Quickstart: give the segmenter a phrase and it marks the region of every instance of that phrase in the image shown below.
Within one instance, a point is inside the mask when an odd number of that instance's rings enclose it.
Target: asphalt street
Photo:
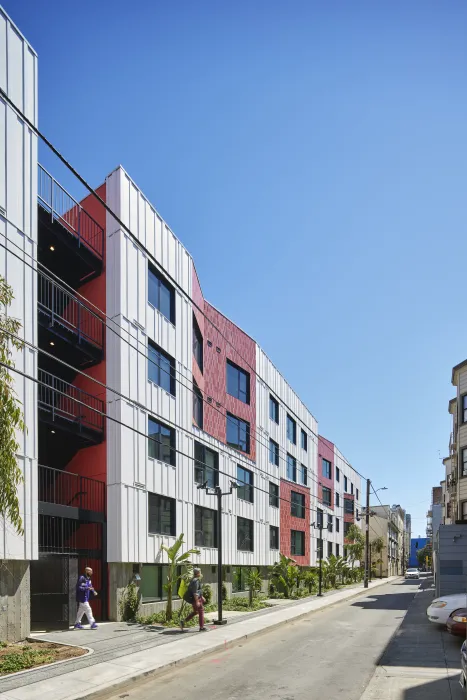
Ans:
[[[312,614],[296,622],[263,634],[233,648],[203,658],[187,666],[137,684],[133,687],[108,697],[131,700],[147,700],[162,696],[166,700],[184,700],[191,696],[213,700],[309,700],[315,698],[321,700],[359,700],[372,679],[379,661],[391,646],[408,610],[414,606],[420,582],[405,582],[401,580],[382,586],[368,596],[363,595]],[[432,632],[419,605],[414,614],[420,623],[427,626],[426,631]],[[458,658],[459,640],[450,639],[454,657]],[[423,648],[418,651],[423,657]]]

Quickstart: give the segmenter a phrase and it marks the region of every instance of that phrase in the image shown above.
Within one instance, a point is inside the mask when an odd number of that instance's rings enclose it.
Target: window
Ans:
[[[227,412],[226,419],[227,445],[241,451],[248,453],[250,452],[250,424]]]
[[[148,302],[157,309],[170,321],[175,325],[175,289],[150,265],[148,271]]]
[[[148,418],[148,456],[175,466],[176,462],[175,439],[175,430],[159,422],[152,418]]]
[[[148,493],[148,532],[151,534],[160,534],[164,535],[175,536],[176,532],[176,503],[175,499],[162,496],[152,493]]]
[[[219,473],[219,458],[217,452],[196,441],[195,442],[195,482],[201,484],[205,483],[208,487],[212,488],[218,485],[219,481],[218,477]]]
[[[276,466],[279,466],[279,446],[274,440],[270,439],[269,444],[269,461]]]
[[[270,526],[270,549],[273,550],[279,550],[279,528],[274,526]]]
[[[304,494],[302,494],[292,491],[291,494],[291,515],[298,518],[305,518],[305,498]]]
[[[327,554],[328,558],[332,556],[333,554],[333,544],[332,542],[328,542],[327,545],[328,550]]]
[[[175,360],[155,344],[149,341],[148,346],[148,379],[166,391],[175,396],[176,392],[176,387]]]
[[[348,492],[348,480],[346,476],[344,476],[344,491],[347,492]]]
[[[336,492],[335,495],[335,503],[336,507],[340,507],[340,497],[339,493]]]
[[[203,429],[203,399],[202,394],[195,380],[193,380],[193,392],[192,396],[193,400],[193,422],[201,429]]]
[[[201,372],[203,372],[203,338],[198,324],[195,316],[193,313],[193,355],[196,361]]]
[[[301,432],[301,446],[304,451],[307,451],[308,441],[308,437],[306,432],[302,429]]]
[[[336,557],[339,557],[340,555],[340,546],[337,542],[336,544]]]
[[[297,478],[296,469],[296,460],[292,455],[288,454],[287,455],[287,479],[296,482]]]
[[[321,509],[317,509],[317,526],[319,527],[323,526],[324,522],[323,517],[323,512]]]
[[[336,533],[339,533],[340,531],[340,522],[339,518],[336,517],[335,520]]]
[[[269,413],[270,417],[275,423],[279,424],[279,404],[277,400],[271,395],[270,394],[269,401]]]
[[[243,518],[241,517],[237,517],[237,549],[245,551],[254,551],[253,528],[254,524],[252,520]]]
[[[346,538],[348,534],[349,528],[351,527],[352,523],[346,522],[344,522],[344,538]]]
[[[467,421],[467,394],[462,397],[462,403],[463,419],[463,423],[466,423]]]
[[[273,507],[279,507],[279,486],[273,482],[269,482],[269,505]]]
[[[229,360],[227,360],[227,393],[245,403],[250,404],[250,374],[239,367]]]
[[[302,464],[301,467],[301,483],[306,486],[308,482],[308,471],[306,466]]]
[[[356,492],[356,499],[358,503],[359,501],[359,490],[357,487]]]
[[[336,465],[335,470],[335,478],[338,483],[340,480],[340,470]]]
[[[467,476],[467,448],[462,449],[462,477]]]
[[[348,499],[344,498],[344,513],[349,514],[354,514],[354,502],[352,499]]]
[[[288,440],[294,444],[296,444],[296,428],[297,428],[295,420],[289,415],[287,415],[287,436]]]
[[[328,515],[328,524],[327,528],[329,532],[333,532],[333,516],[329,514]]]
[[[462,520],[467,520],[467,501],[463,501],[462,504]]]
[[[302,531],[291,530],[291,554],[298,556],[305,556],[305,533]]]
[[[346,560],[348,552],[346,547],[343,547],[343,556]]]
[[[149,564],[144,564],[141,571],[141,579],[140,588],[141,598],[143,603],[165,600],[167,599],[167,591],[164,586],[167,579],[169,565]],[[172,595],[174,599],[178,598],[178,584],[174,584]],[[177,567],[177,576],[181,576],[181,567]]]
[[[239,592],[247,590],[247,578],[249,570],[249,567],[236,567],[233,572],[232,583],[232,592]]]
[[[240,465],[237,465],[237,480],[238,486],[237,493],[237,497],[241,499],[252,503],[254,502],[253,485],[253,473],[249,470],[244,468]]]
[[[354,493],[354,486],[352,482],[350,484],[351,492],[352,496]]]
[[[331,489],[328,488],[323,486],[322,489],[322,501],[325,505],[330,507],[332,504],[332,494]]]
[[[199,506],[195,506],[195,546],[200,546],[204,547],[217,548],[217,511]]]
[[[330,461],[326,459],[322,458],[322,473],[325,478],[330,479],[332,478],[332,466]]]

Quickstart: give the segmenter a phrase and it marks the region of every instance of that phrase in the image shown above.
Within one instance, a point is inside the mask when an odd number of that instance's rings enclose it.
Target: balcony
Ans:
[[[86,444],[99,444],[104,438],[104,417],[105,405],[102,400],[63,380],[39,368],[38,373],[39,384],[38,396],[39,417],[41,421],[59,430],[79,436]]]
[[[51,504],[68,508],[77,508],[81,510],[105,513],[106,497],[106,484],[101,481],[45,466],[39,464],[38,471],[38,500],[44,504]]]
[[[87,367],[100,362],[103,358],[104,352],[104,337],[105,325],[102,319],[74,296],[41,272],[38,272],[38,318],[40,346],[76,367]]]
[[[40,164],[38,170],[38,202],[39,258],[41,263],[75,288],[100,274],[102,270],[104,250],[104,230],[90,215]],[[72,253],[72,262],[70,265],[70,253]]]

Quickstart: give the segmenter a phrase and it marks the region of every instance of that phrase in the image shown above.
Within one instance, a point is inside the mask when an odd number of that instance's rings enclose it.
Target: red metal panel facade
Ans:
[[[331,504],[330,508],[334,510],[335,494],[335,489],[334,485],[335,475],[334,452],[334,444],[328,440],[321,436],[319,436],[318,445],[318,499],[321,504],[323,500],[323,494],[322,487],[328,487],[331,491]],[[324,476],[323,471],[323,459],[328,460],[331,464],[331,477],[330,479]],[[342,475],[340,479],[344,479]]]
[[[280,552],[283,554],[292,558],[301,566],[309,566],[311,561],[310,556],[310,493],[309,489],[292,482],[281,479],[280,486]],[[297,518],[291,515],[291,495],[292,491],[305,495],[305,519]],[[303,531],[305,534],[305,556],[299,556],[291,553],[291,530]]]

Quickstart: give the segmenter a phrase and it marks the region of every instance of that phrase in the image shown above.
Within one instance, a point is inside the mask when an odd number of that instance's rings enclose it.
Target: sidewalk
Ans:
[[[445,628],[429,622],[426,616],[426,609],[434,594],[434,590],[429,583],[427,587],[422,583],[423,589],[418,592],[399,629],[386,649],[366,690],[360,700],[462,700],[465,695],[459,684],[460,670],[460,650],[462,639],[449,635]]]
[[[223,649],[249,637],[257,635],[321,609],[363,594],[365,590],[362,584],[356,587],[331,592],[320,598],[315,597],[232,618],[226,626],[214,628],[208,633],[201,635],[196,631],[186,630],[183,634],[177,629],[115,623],[101,624],[97,631],[64,631],[35,637],[61,643],[76,644],[93,649],[89,655],[58,664],[22,672],[0,680],[0,700],[24,700],[47,697],[51,700],[80,700],[108,690],[125,686],[144,676],[160,673],[173,665],[190,663],[200,655]],[[394,577],[370,583],[369,590],[375,588],[398,578]]]

